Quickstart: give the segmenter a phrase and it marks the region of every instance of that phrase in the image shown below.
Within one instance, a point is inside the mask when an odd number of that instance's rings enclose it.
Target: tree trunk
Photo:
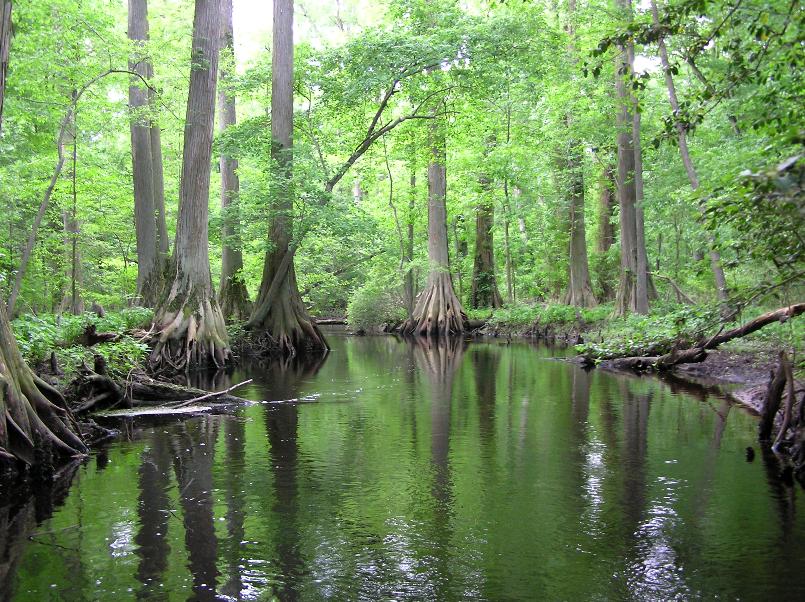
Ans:
[[[413,269],[410,264],[413,260],[414,248],[414,221],[416,205],[416,152],[413,148],[410,163],[410,178],[409,201],[407,220],[407,237],[405,245],[405,255],[404,260],[408,266],[404,278],[404,295],[407,313],[409,320],[413,315],[415,298],[414,277]]]
[[[230,357],[228,338],[222,314],[214,295],[209,262],[208,215],[211,157],[220,30],[219,0],[195,0],[190,82],[186,118],[178,220],[171,270],[173,279],[156,312],[155,322],[159,330],[158,340],[150,358],[152,368],[187,369],[204,367],[211,364],[222,367]]]
[[[678,144],[680,155],[686,171],[692,190],[697,190],[700,184],[698,175],[692,162],[687,143],[687,127],[681,119],[676,119],[675,124],[678,136]],[[664,72],[669,101],[675,117],[679,117],[680,109],[668,55],[663,36],[659,35],[657,42],[662,66]],[[714,277],[719,301],[724,302],[728,300],[729,293],[719,253],[713,246],[714,241],[711,236],[711,248],[709,252],[711,267]],[[655,0],[651,0],[651,9],[654,27],[659,27],[659,19],[657,5]]]
[[[562,164],[565,175],[565,185],[568,198],[569,216],[569,233],[568,290],[565,297],[565,304],[581,307],[594,307],[597,303],[592,288],[589,272],[589,263],[587,251],[585,219],[585,196],[583,170],[583,151],[580,141],[573,137],[573,116],[571,111],[565,114],[565,124],[571,134]],[[575,32],[573,17],[576,7],[576,0],[569,0],[568,6],[569,16],[565,29],[570,41],[567,47],[568,61],[571,66],[571,79],[576,80],[575,73],[578,61],[574,44]]]
[[[589,264],[587,250],[585,220],[584,212],[585,208],[582,157],[582,149],[578,141],[571,139],[566,164],[566,174],[569,180],[567,184],[567,191],[569,199],[569,218],[570,233],[569,256],[569,277],[568,290],[565,300],[565,304],[581,307],[595,307],[597,303],[592,288],[589,272]]]
[[[162,273],[158,250],[158,234],[156,218],[154,164],[152,153],[151,126],[149,116],[149,95],[141,79],[132,75],[129,87],[129,104],[131,112],[130,128],[135,211],[135,226],[138,263],[137,296],[142,304],[149,307],[155,306],[161,291]],[[129,63],[129,69],[144,78],[148,76],[148,63],[145,55],[144,44],[148,39],[147,0],[129,0],[128,27],[128,36],[134,43],[136,51]]]
[[[647,296],[638,297],[638,255],[637,204],[635,174],[635,153],[633,143],[633,133],[634,121],[630,111],[634,104],[631,88],[631,76],[633,72],[631,44],[626,44],[620,48],[620,53],[616,65],[616,93],[618,101],[617,126],[617,145],[618,153],[617,190],[620,214],[621,275],[616,300],[615,314],[621,316],[631,312],[646,313],[648,306]],[[631,0],[618,0],[618,6],[630,21],[632,13]],[[647,293],[647,287],[641,287],[641,292]]]
[[[402,334],[428,335],[457,334],[464,331],[467,320],[459,300],[454,291],[449,269],[446,204],[446,145],[443,118],[435,117],[432,121],[430,132],[431,159],[428,166],[428,242],[429,274],[425,289],[420,293],[412,316],[402,326]]]
[[[502,307],[502,299],[498,289],[495,268],[493,231],[494,225],[494,205],[492,197],[491,183],[487,175],[483,174],[479,179],[481,196],[475,208],[476,218],[476,235],[470,305],[474,308],[482,308],[486,307],[497,308]]]
[[[161,129],[155,118],[156,110],[156,94],[153,89],[149,89],[148,96],[151,114],[150,127],[151,155],[153,164],[154,204],[156,215],[158,246],[158,250],[160,254],[160,263],[163,270],[167,263],[169,255],[169,239],[166,222],[166,214],[164,194],[164,182],[163,161],[161,145]],[[153,67],[148,61],[147,65],[149,81],[153,79]]]
[[[609,164],[602,173],[599,183],[600,188],[599,195],[599,209],[598,234],[596,244],[596,251],[599,253],[606,253],[614,243],[614,229],[612,223],[612,215],[614,206],[616,202],[614,191],[615,185],[615,169]]]
[[[223,237],[221,279],[219,302],[225,319],[244,320],[248,318],[250,307],[248,295],[242,274],[243,264],[241,246],[241,232],[238,197],[239,191],[239,181],[237,173],[237,160],[222,153],[220,160],[221,186],[221,205],[223,217]],[[221,84],[218,94],[219,112],[219,130],[223,133],[227,128],[236,124],[236,108],[234,94],[226,89],[232,74],[222,68],[220,78]],[[232,0],[221,0],[222,20],[222,48],[227,48],[229,53],[234,54],[232,5]]]
[[[293,0],[274,0],[273,19],[271,132],[272,137],[271,158],[276,186],[272,193],[272,221],[270,235],[270,247],[266,254],[260,291],[247,327],[266,334],[278,344],[281,354],[292,356],[299,351],[321,351],[327,349],[326,341],[304,306],[298,290],[293,261],[293,188],[292,184],[293,170]]]
[[[645,315],[649,313],[649,300],[651,288],[649,284],[647,249],[645,242],[645,221],[643,204],[644,196],[641,132],[641,116],[638,98],[633,93],[633,111],[632,138],[634,153],[635,207],[635,234],[637,265],[637,269],[635,281],[636,285],[636,295],[637,313]],[[633,44],[630,44],[629,51],[630,66],[634,64],[634,51]]]

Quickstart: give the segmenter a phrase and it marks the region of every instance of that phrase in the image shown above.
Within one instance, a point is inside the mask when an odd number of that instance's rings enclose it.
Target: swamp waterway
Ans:
[[[805,504],[802,487],[779,478],[779,465],[755,446],[757,419],[720,397],[667,381],[586,371],[551,357],[558,352],[521,343],[477,342],[431,346],[384,337],[355,338],[331,334],[332,352],[320,362],[242,366],[216,384],[220,388],[253,377],[237,394],[260,402],[224,414],[139,420],[124,426],[124,436],[97,452],[71,475],[69,487],[56,500],[31,497],[0,508],[0,600],[231,600],[486,599],[490,600],[685,599],[805,599]],[[747,462],[746,447],[757,449],[755,461]]]

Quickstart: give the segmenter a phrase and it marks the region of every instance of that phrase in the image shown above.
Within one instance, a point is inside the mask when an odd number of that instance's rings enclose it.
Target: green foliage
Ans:
[[[153,311],[143,308],[130,308],[117,312],[109,312],[102,319],[92,312],[76,316],[65,314],[60,316],[49,314],[38,316],[26,314],[14,320],[12,326],[19,347],[25,360],[30,364],[35,365],[46,361],[55,350],[60,367],[69,375],[83,362],[92,365],[94,355],[98,354],[106,359],[108,368],[114,376],[124,375],[145,359],[149,346],[128,334],[131,330],[145,327],[152,319]],[[89,324],[94,324],[99,332],[112,332],[118,335],[117,340],[88,347],[76,343]]]
[[[573,306],[557,304],[549,305],[538,305],[516,304],[501,308],[494,311],[489,322],[491,326],[504,329],[520,329],[537,325],[541,327],[559,327],[574,324],[585,326],[597,323],[607,318],[613,309],[608,305],[603,305],[593,308],[578,308]]]
[[[668,352],[676,345],[686,347],[714,333],[721,319],[718,306],[709,306],[683,307],[667,306],[664,310],[649,316],[631,315],[624,318],[607,320],[601,330],[597,341],[586,342],[576,346],[578,353],[595,358],[612,356],[619,354],[630,356],[643,356],[660,355]]]
[[[353,329],[357,330],[372,331],[385,324],[394,324],[400,322],[406,318],[406,313],[403,301],[398,288],[387,282],[377,281],[372,281],[355,290],[350,297],[347,312],[348,322]]]

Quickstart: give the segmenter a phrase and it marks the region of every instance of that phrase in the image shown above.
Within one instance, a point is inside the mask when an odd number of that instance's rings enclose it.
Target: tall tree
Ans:
[[[302,350],[323,350],[327,348],[324,338],[305,308],[298,290],[293,257],[295,247],[292,243],[293,237],[293,44],[293,0],[274,0],[273,16],[272,77],[271,110],[271,156],[274,186],[271,199],[272,219],[270,234],[270,246],[266,254],[260,290],[248,327],[271,337],[279,346],[282,354],[293,355]]]
[[[51,454],[67,457],[87,451],[77,426],[63,397],[56,389],[39,378],[24,362],[11,328],[4,304],[0,301],[0,472],[7,467],[16,468],[19,462],[26,464],[52,464]],[[0,130],[2,127],[2,114],[12,26],[11,21],[12,1],[6,0],[0,4],[0,91]]]
[[[446,121],[437,108],[433,110],[431,124],[429,130],[429,143],[431,154],[428,166],[428,246],[429,272],[426,287],[419,295],[413,314],[403,325],[401,330],[405,334],[427,335],[456,334],[464,331],[467,319],[460,302],[454,291],[449,265],[446,201],[447,182],[446,167]]]
[[[585,192],[583,170],[583,150],[580,141],[572,134],[573,126],[573,115],[571,110],[565,114],[565,123],[571,136],[568,142],[563,163],[566,175],[564,184],[568,199],[569,215],[569,269],[568,288],[565,300],[567,304],[582,307],[591,307],[597,305],[590,278],[586,238],[585,215]],[[565,29],[569,39],[567,50],[568,61],[571,66],[571,79],[575,79],[575,71],[578,63],[574,41],[575,34],[574,17],[576,6],[576,0],[568,0],[568,19]]]
[[[638,229],[635,153],[634,139],[635,123],[632,113],[635,103],[631,89],[631,81],[633,74],[633,43],[629,41],[620,45],[616,61],[617,131],[617,154],[618,158],[617,183],[618,200],[620,211],[621,271],[615,310],[616,315],[624,315],[630,312],[648,314],[648,286],[638,287],[638,282],[644,282],[645,273],[639,274],[638,256],[640,244],[645,248],[645,241],[642,237],[642,227]],[[626,19],[631,20],[632,12],[631,0],[618,0],[617,4]]]
[[[673,112],[679,151],[692,190],[696,191],[700,185],[698,174],[691,158],[687,142],[687,126],[681,117],[680,106],[673,77],[673,69],[670,63],[668,54],[663,35],[659,34],[657,38],[658,48],[665,79],[669,102]],[[709,252],[711,266],[717,290],[718,297],[721,302],[727,301],[729,293],[723,268],[721,262],[720,253],[712,246]],[[656,28],[660,28],[659,15],[656,0],[650,0],[653,24]]]
[[[221,205],[223,216],[221,280],[219,296],[219,302],[225,319],[245,320],[250,311],[248,295],[242,274],[243,264],[241,245],[241,230],[238,197],[239,191],[238,164],[236,159],[223,152],[220,157],[221,189]],[[219,113],[219,130],[223,133],[227,128],[236,124],[236,103],[234,93],[227,88],[233,74],[223,66],[229,64],[234,65],[234,48],[232,0],[221,0],[222,22],[222,49],[226,49],[233,60],[222,63],[218,95]]]
[[[492,198],[491,181],[487,174],[482,174],[479,178],[481,195],[475,209],[476,217],[476,234],[473,271],[470,304],[473,308],[487,307],[498,308],[502,306],[502,299],[498,289],[495,268],[493,229],[494,225],[494,203]]]
[[[222,367],[230,356],[229,343],[222,313],[214,295],[209,261],[208,212],[212,146],[219,51],[220,27],[219,0],[196,0],[193,28],[190,81],[185,124],[179,207],[175,244],[170,271],[174,278],[166,288],[155,314],[155,323],[159,329],[159,338],[149,358],[153,368],[188,369],[212,364]]]
[[[149,94],[143,83],[149,75],[149,69],[145,46],[148,39],[147,0],[128,0],[128,35],[136,50],[129,63],[129,69],[138,75],[132,77],[129,88],[129,103],[132,115],[130,125],[135,211],[135,226],[138,258],[137,297],[145,306],[155,306],[161,291],[162,279],[162,264],[160,260],[155,197],[155,179],[151,128]]]

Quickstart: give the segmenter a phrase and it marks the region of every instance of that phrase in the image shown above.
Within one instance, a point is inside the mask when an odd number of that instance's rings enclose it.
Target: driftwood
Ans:
[[[761,441],[767,441],[771,440],[775,418],[779,409],[786,380],[786,376],[782,361],[782,353],[781,360],[779,365],[770,382],[765,395],[762,408],[758,436]]]
[[[99,343],[115,341],[119,339],[119,335],[117,333],[109,332],[104,332],[98,333],[96,324],[88,324],[80,337],[75,342],[86,347],[91,347]]]
[[[174,405],[175,408],[203,401],[212,401],[228,403],[242,403],[248,401],[230,394],[236,389],[252,381],[251,379],[240,383],[220,392],[211,392],[157,380],[140,371],[132,372],[125,381],[119,383],[107,374],[105,363],[101,356],[96,356],[94,370],[84,365],[79,370],[79,374],[69,386],[70,398],[82,400],[74,405],[74,412],[78,414],[121,408],[125,409]]]
[[[605,360],[605,366],[620,369],[628,369],[640,371],[651,370],[666,370],[676,365],[687,363],[696,363],[706,360],[706,351],[714,349],[727,342],[750,334],[770,324],[778,322],[784,322],[805,312],[805,303],[798,303],[763,314],[741,326],[725,331],[721,330],[709,339],[699,341],[691,347],[683,349],[674,349],[663,355],[626,357],[613,356],[602,358],[587,356],[582,357],[582,364],[589,366],[595,365],[597,359]]]

